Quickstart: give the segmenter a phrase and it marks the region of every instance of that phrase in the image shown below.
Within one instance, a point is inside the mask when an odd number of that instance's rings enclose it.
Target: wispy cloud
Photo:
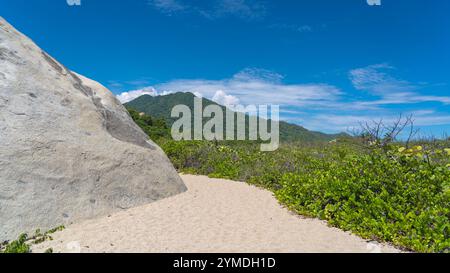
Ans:
[[[148,4],[152,6],[161,12],[169,15],[183,11],[188,9],[190,7],[178,0],[148,0]]]
[[[118,95],[117,96],[120,102],[125,103],[129,102],[141,96],[146,95],[154,96],[161,95],[152,87],[146,87],[146,88],[124,92]]]
[[[150,86],[153,79],[149,77],[141,77],[136,79],[123,81],[111,80],[106,82],[106,86],[115,93],[122,92],[126,90],[138,90],[143,89],[146,87]]]
[[[218,103],[226,101],[229,105],[231,101],[243,103],[244,104],[273,104],[297,106],[311,106],[332,104],[333,102],[337,101],[342,93],[339,89],[333,86],[321,83],[295,84],[286,84],[282,82],[283,76],[274,72],[261,69],[250,68],[242,71],[227,79],[217,80],[191,79],[179,79],[164,83],[141,89],[142,92],[148,92],[148,88],[152,88],[155,95],[179,92],[188,92],[195,93],[210,99],[219,100]],[[120,97],[122,102],[124,98],[132,98],[126,94]],[[133,94],[138,96],[139,90],[133,90]]]
[[[386,124],[392,124],[399,119],[400,115],[399,113],[394,113],[385,111],[381,113],[353,114],[324,113],[301,115],[297,117],[291,117],[286,119],[287,121],[301,124],[309,129],[326,132],[351,132],[355,129],[359,129],[361,123],[369,123],[382,120]],[[401,114],[412,115],[414,122],[414,126],[419,127],[426,127],[431,125],[435,126],[448,125],[450,124],[450,114],[446,113],[437,113],[431,110],[421,110],[417,111],[408,111]]]
[[[361,104],[368,105],[399,104],[410,104],[426,102],[438,102],[446,104],[450,104],[450,97],[430,95],[424,95],[418,92],[427,85],[423,83],[414,83],[394,77],[389,72],[395,70],[395,67],[385,63],[372,65],[362,68],[354,69],[349,72],[349,77],[355,89],[368,92],[370,94],[378,97],[379,99],[372,101],[364,102]]]
[[[126,81],[125,84],[128,85],[135,86],[133,87],[139,88],[147,86],[151,84],[151,82],[149,78],[139,78],[134,80]]]
[[[107,87],[113,91],[115,91],[119,90],[125,86],[121,83],[116,81],[108,81],[106,84]]]
[[[228,79],[218,80],[186,79],[177,80],[154,86],[158,90],[169,92],[183,91],[184,92],[198,92],[209,98],[213,98],[217,91],[221,90],[228,94],[236,97],[244,104],[273,104],[302,106],[311,105],[322,102],[328,102],[337,100],[341,92],[338,88],[330,85],[320,83],[300,84],[286,84],[281,81],[283,77],[280,75],[266,70],[254,69],[245,69]]]
[[[263,18],[266,16],[267,12],[266,6],[263,1],[247,0],[215,0],[209,1],[205,4],[201,5],[195,2],[183,0],[149,0],[148,4],[164,14],[171,15],[182,13],[189,13],[199,15],[205,18],[212,20],[231,16],[246,20],[254,20]]]
[[[437,102],[445,104],[450,104],[450,97],[442,96],[426,95],[422,95],[417,93],[411,92],[400,92],[398,93],[393,93],[384,95],[381,99],[372,101],[368,101],[360,102],[361,105],[369,106],[371,105],[376,106],[394,104],[416,104],[428,102]]]
[[[396,69],[388,64],[375,64],[377,65],[372,65],[362,68],[355,69],[350,71],[349,75],[352,82],[354,86],[357,90],[362,90],[370,92],[376,95],[383,95],[391,93],[405,92],[414,91],[417,87],[408,81],[397,79],[389,74],[388,71]]]
[[[216,6],[213,11],[213,17],[231,15],[247,19],[259,19],[265,17],[267,10],[265,6],[262,1],[244,0],[221,0],[217,2]]]
[[[220,104],[230,108],[235,108],[233,107],[240,104],[240,100],[235,96],[226,94],[223,90],[218,90],[212,98],[212,100]]]

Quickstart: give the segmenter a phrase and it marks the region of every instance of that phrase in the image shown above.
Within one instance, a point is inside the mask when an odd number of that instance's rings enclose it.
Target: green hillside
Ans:
[[[195,96],[191,93],[183,93],[178,93],[161,96],[153,97],[149,95],[145,95],[125,104],[126,107],[133,109],[139,112],[143,112],[151,117],[165,120],[170,127],[176,119],[171,119],[171,111],[174,106],[182,104],[182,105],[186,105],[191,109],[193,109]],[[310,131],[300,126],[284,122],[280,122],[280,136],[281,140],[286,142],[301,141],[329,141],[346,135],[345,134],[333,135]],[[207,99],[203,98],[203,107],[210,105],[218,105],[217,103]],[[219,106],[225,109],[224,106],[219,105]]]

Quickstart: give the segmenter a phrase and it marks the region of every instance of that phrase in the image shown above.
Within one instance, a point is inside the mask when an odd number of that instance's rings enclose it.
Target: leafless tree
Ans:
[[[408,134],[405,143],[408,148],[410,144],[419,131],[414,125],[414,120],[412,115],[404,117],[401,115],[391,124],[387,124],[381,119],[377,121],[376,120],[369,122],[360,122],[360,130],[353,130],[352,135],[361,139],[364,145],[369,147],[380,148],[386,150],[391,143],[397,142],[400,135],[407,130]]]

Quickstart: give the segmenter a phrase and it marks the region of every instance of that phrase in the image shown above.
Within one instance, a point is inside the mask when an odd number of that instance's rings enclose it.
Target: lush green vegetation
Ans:
[[[151,139],[155,139],[168,138],[170,137],[170,131],[164,120],[159,118],[153,118],[149,116],[130,108],[128,110],[133,119],[137,125],[141,127],[144,131]]]
[[[318,143],[293,143],[283,144],[280,149],[272,153],[260,152],[258,143],[250,142],[222,142],[188,141],[176,142],[166,138],[153,139],[162,147],[178,170],[182,172],[243,181],[272,190],[280,202],[300,214],[327,220],[330,225],[351,231],[367,239],[390,242],[405,249],[422,252],[450,252],[450,139],[446,141],[394,142],[394,131],[381,137],[367,131],[361,138],[349,139]]]
[[[22,253],[20,254],[27,253],[31,253],[31,245],[39,244],[48,240],[53,240],[51,234],[55,233],[55,232],[63,230],[66,227],[61,226],[50,230],[44,233],[42,233],[39,229],[35,231],[35,234],[31,237],[24,233],[19,236],[17,240],[10,242],[6,242],[0,243],[0,253],[12,254],[17,253],[15,254]],[[54,251],[51,249],[47,249],[44,253],[51,253]]]
[[[443,150],[433,150],[439,153],[432,159],[421,153],[412,155],[398,151],[403,149],[394,146],[389,153],[374,150],[366,153],[345,143],[312,147],[286,146],[273,153],[261,153],[256,145],[240,143],[177,142],[166,141],[160,143],[178,170],[188,173],[246,181],[272,190],[282,203],[301,214],[327,220],[332,225],[358,234],[365,238],[391,242],[409,249],[422,252],[438,252],[450,250],[450,180],[449,155]]]
[[[30,247],[26,242],[28,239],[28,235],[26,234],[21,234],[18,239],[10,243],[6,242],[0,245],[0,253],[29,253],[31,252]]]

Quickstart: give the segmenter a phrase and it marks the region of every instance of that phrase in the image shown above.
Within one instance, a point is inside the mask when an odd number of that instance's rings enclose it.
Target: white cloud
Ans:
[[[175,80],[138,90],[122,93],[119,98],[123,101],[135,98],[141,94],[147,94],[147,92],[156,95],[162,95],[179,92],[190,92],[199,97],[215,100],[219,103],[224,105],[236,104],[237,100],[240,104],[248,105],[253,104],[259,105],[264,104],[275,104],[279,105],[283,108],[301,107],[305,109],[326,110],[378,110],[377,105],[358,101],[343,101],[344,93],[336,87],[323,83],[287,84],[282,81],[284,77],[277,73],[268,70],[252,68],[247,68],[237,73],[230,78],[218,80],[192,79],[181,79]]]
[[[352,70],[349,73],[350,79],[355,89],[368,92],[373,95],[380,97],[381,99],[373,101],[362,102],[362,105],[375,105],[398,104],[409,104],[425,102],[440,102],[446,104],[450,104],[450,97],[427,95],[423,95],[417,92],[420,88],[424,87],[424,83],[413,83],[391,76],[388,72],[396,68],[385,63],[383,64],[378,64]]]
[[[360,129],[360,123],[369,123],[382,120],[387,125],[392,124],[399,119],[399,113],[394,113],[385,111],[382,113],[374,113],[358,115],[346,114],[321,114],[302,116],[292,118],[288,118],[288,121],[296,123],[300,123],[309,129],[314,130],[333,133],[342,132],[352,132],[353,129]],[[446,125],[450,125],[450,115],[445,113],[437,113],[431,110],[418,110],[404,113],[404,116],[412,115],[414,122],[414,126],[419,127]]]
[[[312,32],[313,30],[311,26],[307,25],[303,25],[299,27],[298,27],[297,31],[300,32]]]
[[[188,6],[177,0],[148,0],[148,4],[154,7],[163,13],[167,14],[171,14],[179,12],[187,9],[189,7]]]
[[[262,80],[267,82],[280,83],[282,79],[285,77],[275,72],[269,70],[257,68],[246,68],[233,76],[233,79],[237,80],[246,81],[250,81],[256,79]]]
[[[231,95],[227,95],[224,91],[220,90],[218,90],[212,98],[212,101],[216,102],[221,105],[223,105],[231,109],[235,108],[233,107],[240,104],[240,100],[236,97]]]
[[[397,79],[389,75],[387,71],[395,68],[387,64],[375,64],[377,65],[372,65],[362,68],[355,69],[350,71],[350,79],[357,90],[362,90],[370,92],[377,95],[388,94],[394,92],[405,92],[413,90],[417,88],[409,82]]]
[[[439,102],[445,104],[450,104],[450,97],[441,96],[425,95],[421,95],[417,93],[411,92],[405,92],[401,93],[396,93],[386,94],[379,100],[360,102],[360,104],[364,106],[377,105],[401,104],[414,104],[426,102]]]
[[[266,8],[261,2],[249,0],[221,0],[217,2],[215,10],[215,16],[231,15],[239,17],[243,19],[258,19],[264,17],[266,14]]]
[[[158,92],[152,87],[145,87],[147,88],[120,93],[122,94],[117,95],[117,97],[121,103],[126,103],[131,101],[143,95],[147,95],[156,96],[158,95]]]
[[[109,88],[114,90],[119,89],[123,87],[123,84],[115,81],[108,81],[107,85]]]
[[[282,76],[278,74],[266,70],[252,69],[245,69],[228,79],[218,80],[186,79],[176,80],[154,86],[156,90],[170,92],[198,92],[210,99],[214,97],[218,91],[223,91],[228,95],[237,98],[243,104],[272,104],[302,106],[311,106],[335,101],[339,99],[342,92],[337,88],[333,86],[321,83],[303,84],[286,84],[281,82]]]
[[[231,16],[246,20],[252,20],[264,18],[267,12],[265,5],[261,1],[249,0],[215,0],[206,2],[206,4],[200,5],[196,3],[189,2],[185,0],[149,0],[148,4],[163,13],[169,15],[185,12],[199,15],[205,18],[212,20],[229,16]]]

